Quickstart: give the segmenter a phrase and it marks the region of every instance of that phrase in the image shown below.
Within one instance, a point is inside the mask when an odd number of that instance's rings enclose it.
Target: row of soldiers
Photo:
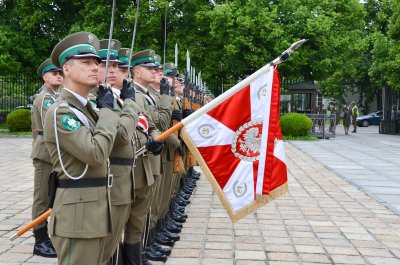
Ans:
[[[198,98],[194,92],[185,88],[184,79],[180,77],[176,68],[172,63],[162,66],[160,57],[152,50],[146,50],[130,55],[130,49],[122,48],[119,40],[112,40],[110,48],[108,39],[99,41],[93,33],[79,32],[66,37],[55,46],[49,59],[42,63],[38,69],[38,74],[43,77],[44,85],[35,97],[32,112],[33,143],[32,156],[34,168],[34,199],[32,209],[32,219],[36,218],[48,209],[52,209],[49,223],[43,222],[34,229],[35,242],[34,254],[47,257],[57,257],[59,264],[152,264],[151,261],[166,261],[187,217],[185,210],[200,174],[193,170],[194,161],[178,134],[173,134],[158,142],[156,138],[162,133],[200,107],[204,100],[189,102],[187,98]]]

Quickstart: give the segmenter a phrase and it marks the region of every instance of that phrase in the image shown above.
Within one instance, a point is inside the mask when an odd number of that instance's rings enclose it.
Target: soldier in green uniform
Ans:
[[[170,185],[168,194],[164,194],[163,202],[168,202],[162,206],[162,214],[167,220],[167,230],[171,225],[175,226],[179,226],[179,223],[185,222],[187,216],[184,212],[184,206],[188,205],[188,200],[191,194],[186,194],[181,190],[178,194],[177,191],[179,186],[180,174],[177,173],[173,174],[171,185]],[[179,74],[176,67],[173,63],[168,63],[164,65],[163,74],[167,77],[168,81],[174,85],[174,91],[179,94],[180,92],[179,82],[178,78]],[[173,111],[172,120],[179,122],[182,118],[182,111],[179,107],[179,100],[175,99],[177,102],[178,108]],[[168,166],[169,170],[172,170],[173,164],[171,160],[171,153],[168,158]]]
[[[147,151],[142,155],[138,156],[136,160],[136,167],[134,168],[135,180],[134,200],[131,207],[131,212],[125,227],[124,236],[124,246],[123,248],[125,264],[142,264],[141,256],[143,251],[142,239],[144,235],[146,218],[150,205],[150,197],[154,181],[153,170],[156,174],[159,169],[159,165],[155,168],[149,156],[158,155],[162,150],[163,146],[163,142],[159,142],[154,140],[160,133],[156,127],[149,110],[150,104],[148,94],[138,90],[138,86],[147,86],[150,80],[154,80],[154,74],[153,69],[155,66],[153,58],[154,51],[145,50],[132,56],[131,60],[132,66],[132,72],[134,76],[134,84],[136,91],[136,102],[140,108],[139,113],[139,123],[135,132],[135,137],[137,149],[146,147]]]
[[[124,86],[122,81],[119,78],[119,65],[121,62],[119,59],[119,50],[122,44],[117,40],[111,40],[109,62],[107,76],[107,82],[111,87],[114,97],[114,109],[120,112],[120,117],[118,125],[118,134],[109,158],[110,164],[110,169],[113,176],[113,185],[111,188],[111,208],[112,234],[108,234],[106,238],[102,263],[117,264],[119,259],[123,260],[121,255],[116,250],[121,239],[123,230],[131,209],[131,203],[133,199],[134,182],[134,175],[133,168],[135,164],[135,153],[136,149],[134,137],[134,132],[137,125],[138,117],[138,107],[135,101],[135,91],[133,87],[128,86],[126,81]],[[98,54],[102,62],[99,65],[99,83],[104,81],[109,39],[100,40],[100,49]],[[134,117],[134,123],[130,117],[126,117],[126,114]],[[128,97],[130,100],[123,100]],[[115,254],[111,259],[114,252]]]
[[[50,180],[51,190],[55,189],[54,199],[49,226],[49,232],[56,250],[59,264],[91,264],[96,265],[101,264],[106,236],[111,232],[109,189],[112,185],[112,180],[107,161],[113,146],[117,133],[117,127],[119,120],[118,112],[114,112],[114,98],[111,91],[102,86],[97,97],[98,115],[93,109],[88,99],[89,92],[98,82],[99,58],[97,54],[99,47],[99,42],[96,36],[87,32],[79,32],[68,36],[59,42],[53,50],[51,57],[54,64],[62,69],[64,74],[64,86],[57,101],[50,107],[45,118],[44,127],[45,142],[50,154],[53,167],[57,175]],[[127,115],[133,122],[135,118],[131,115]]]
[[[145,258],[156,261],[163,261],[167,258],[163,255],[169,255],[171,250],[158,244],[172,245],[174,241],[179,240],[179,236],[171,234],[168,230],[162,231],[156,235],[156,227],[157,223],[161,218],[161,206],[165,197],[169,197],[173,174],[172,173],[172,166],[168,167],[167,165],[173,163],[174,153],[179,147],[181,152],[183,152],[178,139],[174,134],[164,140],[164,148],[161,154],[162,176],[163,177],[154,175],[157,184],[154,186],[151,207],[151,217],[149,239],[145,254]],[[171,97],[169,96],[170,90],[169,84],[163,76],[159,61],[161,58],[155,54],[156,71],[155,80],[149,84],[147,88],[150,96],[154,99],[155,103],[151,107],[152,115],[157,117],[156,120],[161,121],[156,124],[160,131],[164,131],[171,127],[171,117],[173,106]],[[182,227],[175,227],[175,232],[179,232]]]
[[[39,67],[37,73],[44,80],[44,84],[41,88],[39,94],[35,96],[33,103],[31,116],[33,137],[33,143],[31,157],[35,169],[34,174],[34,189],[32,211],[32,219],[35,219],[42,214],[48,209],[48,184],[49,176],[53,169],[48,151],[45,144],[43,134],[43,128],[44,118],[48,109],[54,102],[57,97],[57,90],[61,84],[63,79],[62,74],[62,70],[54,65],[50,59],[46,59]],[[45,221],[38,225],[33,231],[35,239],[33,254],[45,257],[56,257],[56,253],[54,248],[48,235],[47,222]]]

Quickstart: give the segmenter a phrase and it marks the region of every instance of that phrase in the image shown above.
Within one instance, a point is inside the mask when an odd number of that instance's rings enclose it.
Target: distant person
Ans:
[[[399,111],[396,105],[393,105],[392,108],[391,113],[391,117],[390,117],[392,121],[398,120],[398,115]]]
[[[336,102],[331,102],[328,107],[328,111],[330,112],[330,121],[329,132],[331,132],[335,133],[336,126],[338,123],[338,114],[339,112],[335,103]]]
[[[343,113],[344,111],[343,118],[343,123],[345,134],[346,135],[348,135],[349,129],[351,122],[351,114],[349,106],[346,103],[343,107]]]
[[[318,107],[317,114],[320,114],[317,119],[318,129],[319,130],[318,133],[322,133],[324,129],[324,122],[325,116],[322,114],[326,114],[326,110],[323,109],[324,105],[323,104]]]
[[[353,129],[352,133],[356,133],[357,131],[357,127],[356,120],[359,115],[359,111],[357,106],[355,102],[353,101],[351,104],[351,115],[352,119]]]

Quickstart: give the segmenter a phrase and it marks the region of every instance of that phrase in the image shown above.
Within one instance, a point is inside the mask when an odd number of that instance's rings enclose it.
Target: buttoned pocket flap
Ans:
[[[63,204],[67,204],[80,203],[93,201],[97,201],[99,198],[98,192],[97,188],[72,188],[64,190],[63,198],[62,200]]]

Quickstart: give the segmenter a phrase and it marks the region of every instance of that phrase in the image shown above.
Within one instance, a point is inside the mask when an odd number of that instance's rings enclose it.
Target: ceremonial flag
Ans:
[[[279,75],[273,65],[263,68],[220,96],[227,99],[214,106],[193,121],[188,122],[183,120],[184,128],[182,132],[182,137],[192,152],[222,203],[231,219],[236,221],[287,191],[287,178],[282,139],[279,124],[279,100],[280,86]],[[230,92],[231,95],[224,95]],[[203,108],[208,108],[207,104]]]

